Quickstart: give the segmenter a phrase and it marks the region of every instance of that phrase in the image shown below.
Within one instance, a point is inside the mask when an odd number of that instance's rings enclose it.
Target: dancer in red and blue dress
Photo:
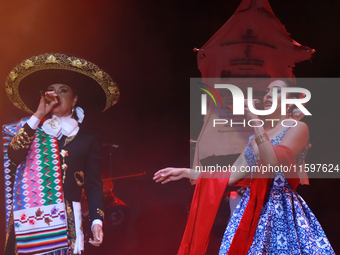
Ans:
[[[255,170],[259,166],[278,166],[302,168],[309,146],[309,133],[307,125],[302,122],[294,120],[291,114],[281,117],[281,88],[293,85],[289,80],[275,80],[269,84],[266,90],[266,94],[263,99],[264,109],[270,109],[272,105],[273,91],[277,90],[277,109],[267,118],[277,120],[276,124],[266,129],[262,127],[260,122],[254,124],[254,135],[249,138],[248,144],[233,166],[239,169],[247,167],[252,169],[251,182],[242,199],[235,210],[225,231],[221,245],[219,255],[269,254],[273,255],[292,254],[335,254],[322,228],[314,215],[304,201],[295,191],[299,183],[303,183],[306,179],[303,174],[278,172],[272,174],[268,173],[262,174]],[[197,179],[196,187],[185,232],[179,250],[178,255],[196,255],[205,254],[209,239],[210,232],[223,194],[227,185],[235,185],[249,174],[243,171],[220,173],[201,173],[185,168],[173,168],[169,167],[156,172],[154,178],[157,182],[166,183],[184,178]],[[245,106],[245,113],[249,119],[255,120],[260,119]],[[286,123],[292,122],[291,127],[288,128],[280,124],[284,119]],[[290,95],[290,97],[299,97],[299,95]],[[289,108],[288,113],[293,112]]]

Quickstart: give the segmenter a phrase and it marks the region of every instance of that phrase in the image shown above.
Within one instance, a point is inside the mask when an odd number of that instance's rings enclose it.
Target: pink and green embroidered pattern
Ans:
[[[15,186],[15,193],[14,198],[16,202],[14,206],[14,210],[20,210],[39,206],[57,204],[63,202],[62,189],[61,170],[58,149],[57,139],[50,136],[38,129],[32,143],[31,148],[26,161],[26,165],[22,174],[22,177]]]
[[[65,203],[64,205],[59,153],[57,139],[48,135],[41,130],[37,129],[22,171],[18,173],[14,187],[14,217],[13,215],[18,251],[20,253],[41,253],[51,251],[63,251],[68,248],[68,242],[66,222]]]
[[[38,129],[25,162],[19,165],[14,169],[7,155],[7,149],[9,144],[12,139],[24,125],[28,119],[23,119],[19,122],[3,126],[4,161],[5,177],[6,217],[7,222],[13,204],[13,216],[18,252],[22,254],[42,253],[47,254],[69,254],[69,245],[67,233],[65,205],[63,199],[63,194],[59,153],[57,139],[45,134],[42,130]]]

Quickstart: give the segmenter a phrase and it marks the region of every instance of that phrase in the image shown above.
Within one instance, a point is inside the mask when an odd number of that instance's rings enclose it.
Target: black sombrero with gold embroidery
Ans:
[[[19,64],[11,71],[6,80],[6,93],[15,106],[31,114],[36,110],[39,102],[41,90],[46,90],[49,85],[58,83],[65,84],[73,88],[76,92],[79,98],[77,104],[83,108],[86,113],[91,113],[105,111],[113,105],[117,103],[120,94],[117,86],[109,75],[96,65],[84,59],[71,55],[56,53],[45,53],[47,54],[37,55],[25,60]]]

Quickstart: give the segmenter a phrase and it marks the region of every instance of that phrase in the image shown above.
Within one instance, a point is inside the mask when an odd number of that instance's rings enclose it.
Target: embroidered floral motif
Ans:
[[[54,215],[58,213],[59,209],[56,208],[56,206],[54,206],[51,211],[51,214]]]
[[[57,129],[60,124],[60,121],[58,119],[54,118],[55,119],[51,119],[49,122],[45,122],[50,125],[52,129]]]
[[[65,201],[67,217],[68,230],[69,236],[70,245],[72,250],[74,249],[75,242],[76,238],[75,226],[74,217],[73,211],[69,202],[67,201]]]
[[[18,222],[14,223],[15,228],[18,228],[22,225]]]
[[[28,59],[21,64],[25,69],[28,69],[34,66],[34,63],[30,60]]]
[[[45,218],[45,220],[44,220],[47,225],[51,225],[49,224],[53,221],[49,218]]]
[[[64,147],[70,143],[72,140],[73,142],[73,140],[76,136],[75,134],[74,136],[66,137],[65,142],[63,146]],[[65,155],[68,156],[68,155],[69,154]]]
[[[55,56],[51,55],[49,55],[46,60],[45,62],[48,63],[54,63],[52,64],[56,63],[60,63],[59,62],[56,58]]]
[[[80,171],[78,171],[74,173],[74,177],[78,185],[81,186],[84,184],[84,172]]]
[[[24,212],[20,217],[21,221],[22,221],[26,220],[27,216]]]
[[[60,215],[60,219],[65,222],[66,218],[64,213]]]
[[[97,208],[97,213],[102,217],[103,217],[104,220],[104,213],[101,209]]]
[[[18,133],[19,134],[15,135],[9,145],[9,146],[15,150],[17,150],[21,148],[29,148],[30,144],[32,143],[33,137],[29,137],[27,133],[24,130],[24,128],[21,128]]]
[[[45,212],[40,210],[42,209],[38,208],[39,209],[35,212],[36,216],[37,217],[39,217]]]
[[[36,222],[34,219],[30,219],[29,222],[30,225],[34,226]]]

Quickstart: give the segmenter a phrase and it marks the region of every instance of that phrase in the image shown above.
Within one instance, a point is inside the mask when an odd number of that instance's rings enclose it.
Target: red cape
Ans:
[[[184,235],[177,255],[204,255],[209,242],[210,232],[221,200],[230,177],[230,172],[225,173],[202,173],[197,182],[195,191],[191,206],[188,220]],[[240,255],[247,254],[253,240],[264,201],[272,180],[272,174],[262,175],[262,173],[254,174],[252,179],[250,189],[250,197],[247,206],[228,252],[228,255]],[[295,157],[291,149],[283,145],[279,145],[274,148],[280,166],[290,166],[296,164]],[[294,191],[299,183],[299,179],[296,173],[290,175],[288,180]],[[264,164],[261,158],[258,165]],[[260,175],[262,178],[255,178]]]

